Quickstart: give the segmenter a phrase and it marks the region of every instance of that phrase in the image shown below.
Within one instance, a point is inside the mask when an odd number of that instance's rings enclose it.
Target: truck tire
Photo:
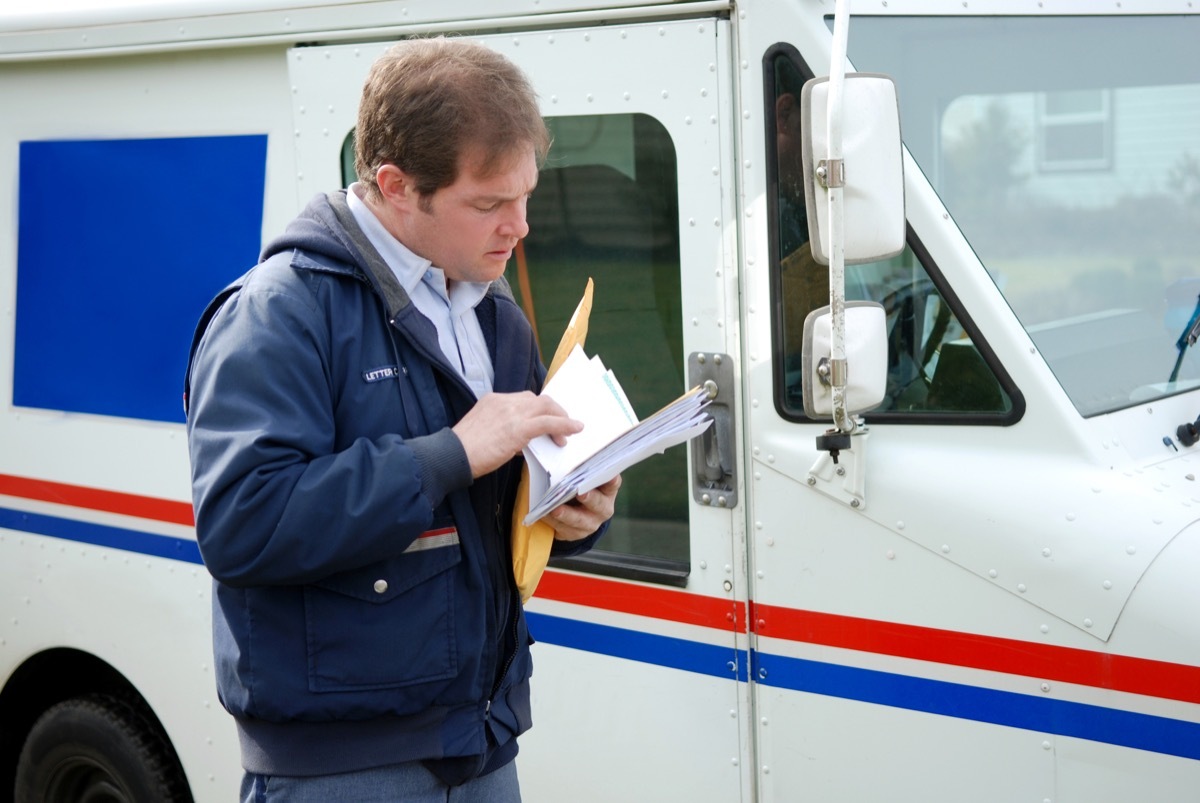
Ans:
[[[182,770],[169,743],[143,702],[106,694],[97,694],[63,701],[47,710],[32,727],[18,760],[15,788],[15,803],[184,803],[191,800]]]

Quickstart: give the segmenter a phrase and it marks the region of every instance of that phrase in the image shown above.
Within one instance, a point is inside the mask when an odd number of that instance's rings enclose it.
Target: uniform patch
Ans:
[[[362,376],[365,382],[369,383],[373,383],[399,377],[402,369],[392,364],[392,366],[384,366],[368,370],[363,372]]]
[[[447,527],[427,531],[416,538],[404,552],[409,553],[457,545],[460,543],[459,535],[456,527]]]

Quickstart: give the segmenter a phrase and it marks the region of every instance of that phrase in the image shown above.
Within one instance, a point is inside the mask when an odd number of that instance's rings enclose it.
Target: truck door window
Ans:
[[[873,421],[917,416],[919,420],[990,420],[996,423],[1009,419],[1014,403],[952,307],[951,301],[923,266],[911,243],[899,256],[884,261],[846,266],[846,299],[879,301],[886,308],[889,334],[887,394],[882,407],[870,414]],[[772,235],[773,305],[775,312],[775,368],[780,412],[790,417],[802,417],[801,352],[804,320],[810,311],[829,303],[828,267],[815,262],[809,244],[802,170],[799,96],[808,72],[791,49],[781,45],[766,57],[769,176]]]
[[[644,418],[678,396],[685,388],[680,281],[680,249],[675,148],[665,127],[645,113],[547,118],[554,142],[527,211],[530,232],[507,272],[509,282],[534,326],[544,358],[549,360],[590,276],[596,284],[586,348],[587,354],[598,354],[620,380],[636,412]],[[603,542],[582,561],[643,566],[654,574],[653,568],[686,572],[689,557],[686,449],[679,445],[624,472],[617,513]]]
[[[1081,416],[1097,415],[1200,387],[1200,350],[1177,348],[1200,296],[1200,87],[1194,44],[1200,40],[1200,18],[1164,14],[1096,16],[1078,17],[855,17],[848,53],[857,69],[890,73],[898,82],[904,143]]]

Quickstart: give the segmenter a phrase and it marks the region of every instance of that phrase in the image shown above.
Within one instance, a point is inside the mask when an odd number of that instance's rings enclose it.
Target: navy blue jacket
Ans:
[[[188,428],[198,543],[214,585],[214,637],[219,698],[237,721],[245,769],[263,774],[304,775],[336,773],[413,760],[463,758],[469,773],[494,767],[516,754],[515,737],[529,727],[530,637],[511,573],[510,522],[520,460],[473,482],[462,444],[449,429],[472,407],[474,396],[440,351],[434,326],[421,315],[359,229],[341,192],[317,197],[265,252],[263,261],[214,301],[197,331],[188,378]],[[500,280],[476,309],[492,355],[497,393],[538,389],[544,374],[529,324]],[[556,554],[575,554],[591,547],[600,532],[580,543],[556,545]]]

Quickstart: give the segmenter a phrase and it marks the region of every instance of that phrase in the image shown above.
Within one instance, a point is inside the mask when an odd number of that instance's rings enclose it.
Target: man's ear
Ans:
[[[391,164],[385,164],[376,171],[376,181],[380,194],[387,205],[403,209],[415,207],[420,197],[413,178],[396,166]]]

